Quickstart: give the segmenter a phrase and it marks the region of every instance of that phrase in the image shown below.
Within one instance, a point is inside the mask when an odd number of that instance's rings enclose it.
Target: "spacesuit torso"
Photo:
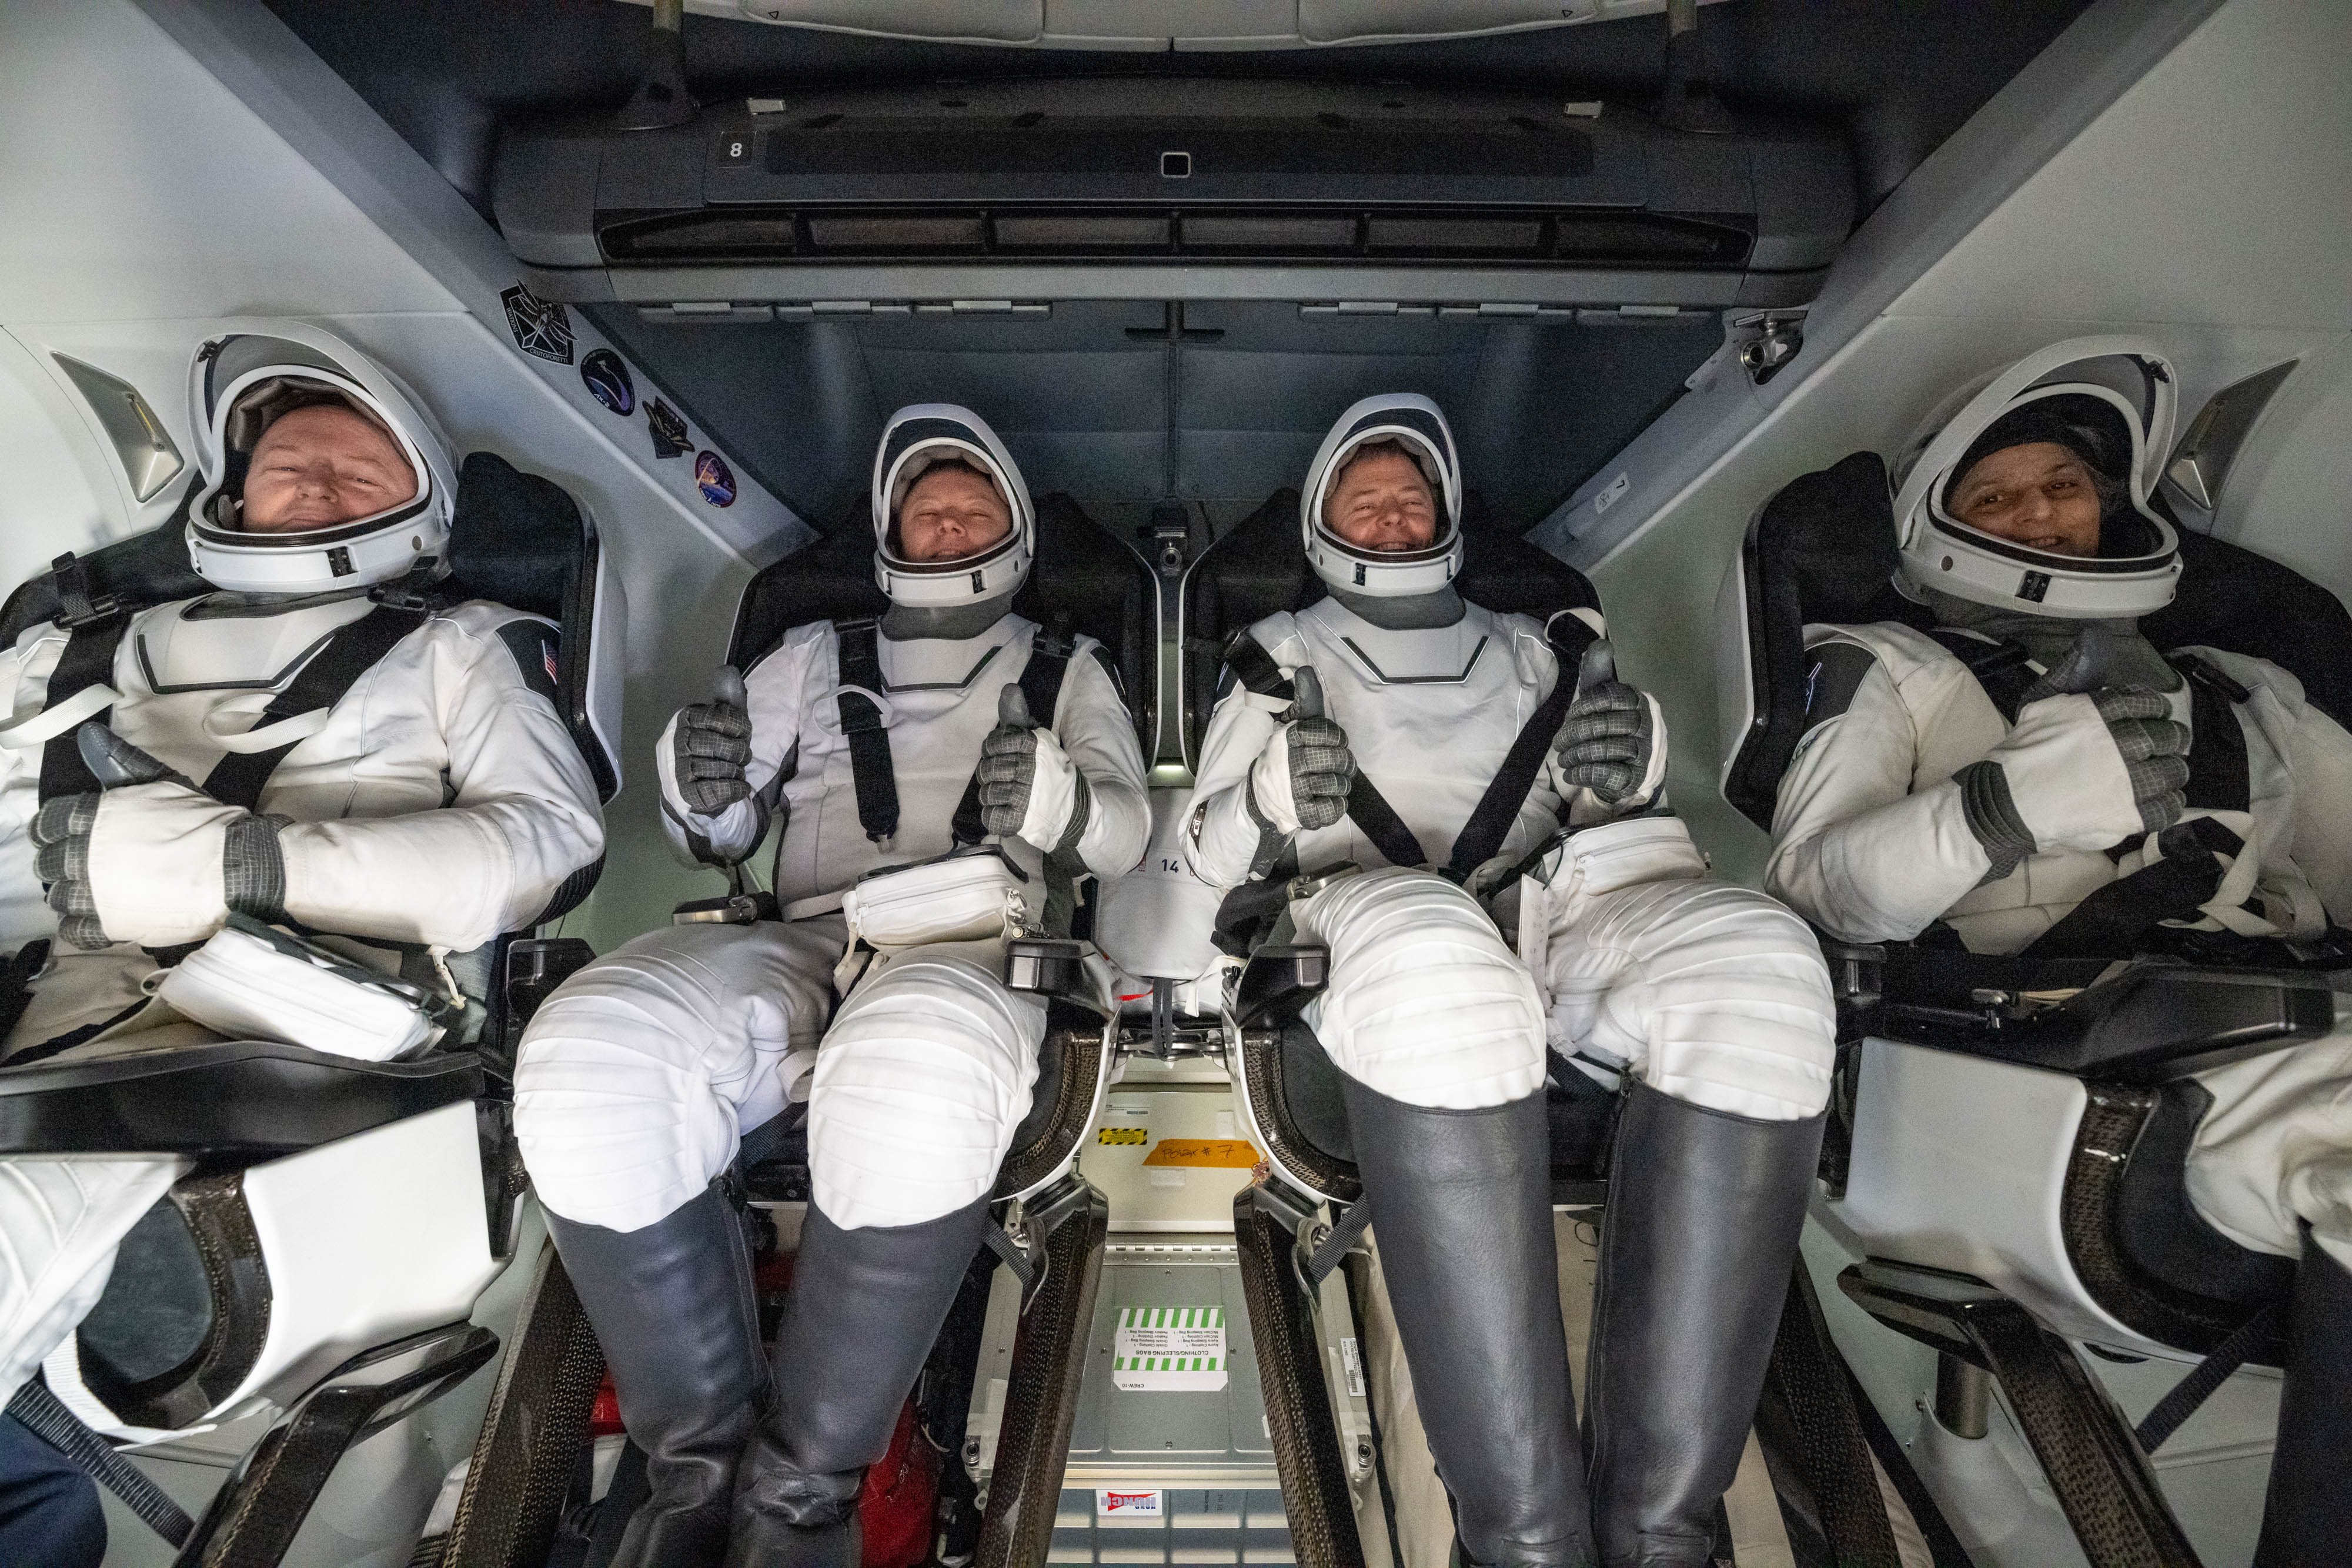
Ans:
[[[1809,653],[1822,663],[1815,716],[1781,782],[1765,885],[1833,935],[1851,941],[1907,940],[1941,917],[1973,951],[2007,955],[2022,949],[2091,893],[2147,863],[2153,851],[2138,843],[2121,855],[2056,847],[2027,857],[2009,875],[1984,883],[1989,862],[1964,821],[1952,776],[2000,745],[2011,728],[1961,659],[1926,634],[1897,623],[1806,627]],[[2244,747],[2243,763],[2214,760],[2243,777],[2243,810],[2204,804],[2193,781],[2188,817],[2215,816],[2248,844],[2204,917],[2243,935],[2309,939],[2352,910],[2352,837],[2339,806],[2352,796],[2352,737],[2305,701],[2299,682],[2268,662],[2201,647],[2188,651],[2249,692],[2250,700],[2231,705]],[[2175,721],[2195,727],[2187,684],[2169,695]],[[1841,680],[1835,644],[1858,651]]]
[[[531,923],[602,851],[603,827],[593,780],[552,704],[557,632],[545,622],[479,601],[432,612],[364,673],[267,777],[257,810],[292,819],[282,832],[288,916],[327,934],[465,952]],[[375,608],[366,596],[273,601],[218,594],[157,606],[134,615],[114,651],[110,728],[199,784],[243,741],[266,706],[335,632]],[[68,632],[42,622],[0,655],[0,681],[19,723],[0,748],[0,946],[14,946],[55,934],[27,831],[40,802],[42,712]],[[138,985],[156,963],[136,942],[84,952],[58,942],[10,1042],[12,1050],[109,1022],[144,1001]],[[167,856],[140,869],[158,895],[217,894],[218,853],[179,866]],[[397,967],[398,952],[384,947],[372,956],[383,967]]]
[[[1345,728],[1360,768],[1411,829],[1430,862],[1442,865],[1517,737],[1559,677],[1559,661],[1536,621],[1465,603],[1462,618],[1450,626],[1391,631],[1376,626],[1328,596],[1301,612],[1267,616],[1248,632],[1285,674],[1310,665],[1321,679],[1328,714]],[[1205,802],[1242,779],[1277,727],[1276,714],[1249,694],[1228,694],[1213,714],[1203,744],[1195,799]],[[1195,867],[1206,880],[1226,886],[1244,881],[1258,842],[1257,826],[1235,812],[1211,812],[1199,837]],[[1308,873],[1345,862],[1379,866],[1386,860],[1351,818],[1300,833],[1297,841],[1299,868]],[[1563,800],[1540,774],[1524,800],[1500,853],[1523,855],[1559,824]]]
[[[776,896],[785,904],[842,892],[875,868],[928,859],[953,848],[952,820],[997,715],[1002,687],[1019,681],[1032,656],[1035,623],[1008,613],[978,636],[961,639],[876,640],[892,769],[898,799],[898,825],[887,847],[871,841],[860,821],[855,772],[839,711],[839,635],[831,621],[795,627],[745,675],[753,751],[745,774],[755,793],[776,800],[783,821],[774,861]],[[1052,715],[1039,715],[1090,784],[1095,805],[1076,849],[1097,874],[1115,875],[1130,869],[1142,852],[1143,766],[1133,726],[1095,639],[1076,637]],[[748,800],[709,819],[689,811],[666,763],[664,826],[679,852],[690,854],[687,825],[721,850],[748,851],[758,813]],[[1041,873],[1044,853],[1023,840],[1006,837],[1001,847],[1028,875]],[[667,760],[676,751],[667,732],[656,753]]]

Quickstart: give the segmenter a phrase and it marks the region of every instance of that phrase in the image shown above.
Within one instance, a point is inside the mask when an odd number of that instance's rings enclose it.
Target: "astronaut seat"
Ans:
[[[1115,1065],[1118,1024],[1089,940],[1096,902],[1081,878],[1067,935],[1010,942],[1008,985],[1044,996],[1047,1015],[1031,1102],[1014,1131],[992,1190],[988,1249],[973,1260],[908,1407],[920,1450],[960,1453],[994,1273],[1003,1265],[1022,1288],[1022,1315],[1005,1381],[1013,1391],[995,1443],[993,1473],[982,1499],[958,1464],[941,1466],[939,1516],[952,1552],[977,1552],[983,1562],[1042,1561],[1051,1534],[1083,1368],[1083,1336],[1092,1318],[1108,1220],[1104,1198],[1075,1169]],[[1139,731],[1150,734],[1157,632],[1155,587],[1141,559],[1063,495],[1035,499],[1036,550],[1011,610],[1060,638],[1092,636],[1134,703]],[[729,645],[729,663],[748,671],[794,626],[881,616],[891,605],[876,582],[873,533],[861,518],[761,571],[744,590]],[[750,1200],[782,1217],[812,1198],[805,1106],[794,1105],[772,1123],[761,1148],[746,1147],[741,1182]],[[862,1506],[869,1560],[882,1548],[884,1498],[899,1468],[887,1458],[868,1470]],[[923,1545],[930,1541],[931,1504],[926,1492],[914,1506]]]
[[[1235,1082],[1281,1176],[1303,1192],[1348,1203],[1360,1192],[1337,1083],[1338,1071],[1297,1018],[1322,978],[1318,950],[1284,945],[1251,952],[1233,994],[1233,1013],[1242,1040]],[[1284,488],[1204,552],[1185,583],[1182,692],[1189,751],[1197,755],[1217,691],[1225,650],[1235,635],[1273,612],[1302,610],[1327,594],[1297,543],[1298,493]],[[1465,506],[1465,559],[1456,582],[1465,599],[1499,613],[1527,613],[1540,622],[1564,611],[1598,611],[1599,598],[1582,574],[1492,521],[1475,490]],[[1616,1101],[1583,1075],[1557,1063],[1547,1096],[1551,1129],[1555,1203],[1596,1206],[1605,1191],[1608,1135]]]
[[[1999,1381],[2085,1550],[2187,1551],[2146,1458],[2196,1406],[2193,1389],[2161,1404],[2133,1435],[2065,1341],[2178,1362],[2212,1356],[2205,1370],[2216,1385],[2239,1363],[2278,1366],[2285,1351],[2278,1311],[2294,1278],[2294,1260],[2242,1247],[2195,1212],[2183,1182],[2189,1144],[2213,1097],[2190,1075],[2326,1036],[2336,1025],[2332,985],[2352,958],[2334,933],[2300,949],[2275,941],[2252,963],[2189,935],[2121,960],[1977,955],[1931,931],[1916,942],[1857,945],[1822,936],[1841,1004],[1839,1065],[1814,1215],[1869,1260],[1846,1270],[1839,1284],[1880,1322],[1941,1352],[1937,1417],[1966,1437],[1980,1434],[1987,1372]],[[1867,451],[1792,481],[1759,509],[1721,591],[1717,632],[1727,800],[1768,831],[1824,670],[1804,627],[1894,622],[1932,631],[1928,610],[1895,591],[1897,564],[1885,465]],[[2309,702],[2333,716],[2352,710],[2352,621],[2331,594],[2286,568],[2225,541],[2181,529],[2179,596],[2140,625],[2158,650],[2200,645],[2267,658],[2301,679]]]
[[[130,1504],[187,1552],[276,1562],[349,1447],[446,1394],[499,1353],[499,1336],[467,1321],[483,1290],[512,1261],[525,1191],[507,1107],[514,1038],[539,995],[586,956],[584,943],[535,938],[532,928],[510,932],[465,965],[466,1021],[421,1052],[374,1062],[257,1039],[76,1053],[0,1067],[0,1155],[178,1157],[187,1171],[132,1229],[96,1307],[44,1365],[48,1392],[89,1425],[117,1437],[151,1440],[273,1409],[276,1420],[194,1525],[159,1493]],[[560,486],[480,452],[464,463],[447,545],[453,575],[431,586],[436,601],[488,598],[553,622],[562,635],[541,642],[557,708],[603,800],[618,790],[619,660],[598,639],[626,618],[591,519]],[[0,614],[9,641],[39,621],[96,627],[212,588],[188,570],[184,514],[158,528],[74,558],[16,591]],[[541,916],[557,918],[592,891],[601,862],[574,875]]]

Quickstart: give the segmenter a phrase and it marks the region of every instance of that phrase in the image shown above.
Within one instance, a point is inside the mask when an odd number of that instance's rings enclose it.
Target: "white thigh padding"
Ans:
[[[1834,1009],[1819,946],[1802,923],[1780,904],[1751,890],[1696,879],[1637,883],[1570,904],[1550,931],[1548,964],[1553,999],[1549,1031],[1559,1049],[1621,1064],[1653,1087],[1691,1103],[1760,1119],[1785,1120],[1811,1116],[1825,1105],[1834,1052]]]
[[[2300,1251],[2299,1222],[2311,1225],[2315,1240],[2352,1269],[2352,1031],[2340,1025],[2335,1034],[2196,1075],[2215,1101],[2197,1129],[2187,1159],[2186,1187],[2199,1214],[2243,1247],[2292,1258]]]
[[[109,1276],[121,1239],[189,1166],[179,1158],[79,1160],[17,1157],[0,1162],[0,1403],[5,1403],[94,1305]]]
[[[1310,1009],[1308,1021],[1337,1066],[1370,1089],[1405,1103],[1447,1109],[1478,1109],[1514,1102],[1538,1091],[1544,1080],[1543,1013],[1532,978],[1475,900],[1456,885],[1432,873],[1390,869],[1342,879],[1294,910],[1301,941],[1324,943],[1330,950],[1330,982]]]
[[[830,1004],[832,969],[845,939],[837,918],[793,923],[671,927],[640,936],[580,971],[541,1006],[524,1032],[517,1071],[516,1127],[523,1155],[542,1203],[566,1218],[625,1232],[654,1224],[703,1190],[733,1159],[740,1133],[782,1112],[787,1089],[779,1067],[789,1051],[814,1044]]]
[[[900,1227],[937,1218],[971,1203],[992,1188],[1013,1133],[1029,1108],[1046,1017],[1041,1001],[1007,989],[999,977],[1001,942],[919,946],[887,961],[845,1002],[819,1050],[810,1103],[809,1147],[813,1197],[817,1207],[842,1228]]]

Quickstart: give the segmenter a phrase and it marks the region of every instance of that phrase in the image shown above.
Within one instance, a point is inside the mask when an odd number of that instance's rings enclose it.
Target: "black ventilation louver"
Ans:
[[[996,256],[1117,261],[1166,256],[1322,259],[1355,257],[1388,261],[1500,259],[1539,265],[1642,265],[1736,268],[1745,261],[1755,239],[1737,215],[1696,219],[1633,213],[1469,211],[1449,212],[1062,209],[902,209],[873,206],[832,209],[604,213],[598,214],[596,235],[602,254],[612,262],[782,262],[838,256],[913,259]]]
[[[924,88],[810,92],[778,113],[751,114],[740,100],[707,109],[696,125],[667,131],[510,129],[502,139],[493,193],[496,215],[532,287],[548,298],[661,302],[856,298],[1178,296],[1651,302],[1702,307],[1795,304],[1811,298],[1854,219],[1851,168],[1837,141],[1787,132],[1696,137],[1661,130],[1640,113],[1502,94],[1306,83],[1152,79],[960,83],[949,97]]]

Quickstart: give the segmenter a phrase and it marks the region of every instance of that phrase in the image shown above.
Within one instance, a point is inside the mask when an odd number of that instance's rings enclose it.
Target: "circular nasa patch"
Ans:
[[[728,465],[720,455],[709,449],[698,453],[695,467],[696,481],[705,500],[713,506],[722,507],[731,505],[736,497],[736,482]]]
[[[614,414],[625,416],[633,413],[635,405],[633,380],[625,362],[611,350],[599,349],[587,355],[581,365],[581,375],[587,388],[601,405]]]

